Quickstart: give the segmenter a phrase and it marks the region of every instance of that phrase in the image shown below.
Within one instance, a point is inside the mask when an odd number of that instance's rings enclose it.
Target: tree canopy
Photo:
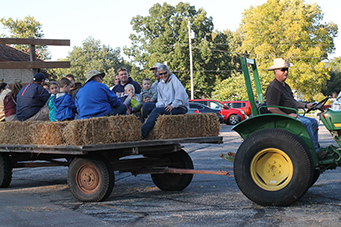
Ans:
[[[34,38],[39,39],[44,38],[44,34],[42,28],[42,24],[33,17],[32,16],[28,16],[21,20],[17,19],[15,20],[11,18],[6,19],[1,17],[0,21],[9,31],[11,33],[10,38]],[[50,54],[50,53],[47,46],[37,45],[36,47],[37,57],[43,60],[51,59]],[[29,50],[29,45],[14,45],[15,48],[25,52],[29,54],[30,48]],[[2,37],[8,37],[4,34],[1,34]]]
[[[329,78],[328,69],[324,60],[335,50],[334,39],[338,33],[337,25],[331,22],[327,23],[322,23],[323,15],[321,8],[316,4],[307,4],[302,0],[269,0],[262,5],[250,8],[244,11],[239,32],[242,42],[240,49],[241,53],[246,51],[250,54],[250,58],[255,58],[260,72],[260,76],[264,78],[263,90],[265,89],[270,81],[274,78],[273,73],[265,70],[272,65],[274,58],[283,58],[294,65],[290,70],[289,76],[286,82],[295,90],[302,93],[305,99],[310,100],[319,92]]]
[[[330,67],[330,78],[327,82],[327,84],[323,87],[322,91],[324,95],[336,96],[341,90],[341,57],[338,57],[333,59],[327,63],[327,66]]]
[[[231,59],[227,42],[227,37],[224,33],[219,33],[212,37],[213,26],[212,17],[207,17],[207,13],[202,9],[196,10],[194,6],[181,2],[174,6],[165,3],[161,5],[157,3],[149,10],[149,15],[145,17],[138,15],[130,21],[136,34],[130,34],[132,48],[125,48],[125,53],[132,58],[134,62],[145,68],[142,74],[147,74],[150,68],[155,62],[167,63],[171,71],[175,73],[189,92],[190,88],[190,64],[189,51],[188,20],[191,24],[191,28],[195,33],[195,37],[192,42],[193,46],[192,50],[193,54],[193,70],[195,97],[210,96],[217,78],[224,79],[230,77]]]
[[[120,54],[120,48],[116,48],[114,49],[107,45],[101,44],[101,40],[97,40],[92,37],[89,37],[82,42],[82,46],[74,46],[73,49],[64,60],[71,61],[71,67],[67,69],[56,69],[52,70],[53,73],[60,77],[68,74],[72,74],[76,77],[76,81],[84,83],[86,80],[86,74],[91,70],[97,70],[100,72],[105,72],[106,74],[103,82],[109,86],[109,87],[114,85],[114,81],[115,71],[120,67],[126,67],[128,71],[132,70],[132,66],[124,61]]]

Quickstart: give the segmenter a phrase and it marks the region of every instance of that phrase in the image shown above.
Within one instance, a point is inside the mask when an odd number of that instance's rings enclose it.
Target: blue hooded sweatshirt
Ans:
[[[56,96],[55,100],[54,98],[54,103],[56,108],[55,115],[56,120],[61,121],[68,119],[73,120],[75,115],[76,109],[75,101],[72,98],[69,94],[63,93],[58,93]]]

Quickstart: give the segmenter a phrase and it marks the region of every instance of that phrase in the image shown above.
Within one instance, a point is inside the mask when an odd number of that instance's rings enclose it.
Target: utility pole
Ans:
[[[191,86],[191,99],[194,99],[194,90],[193,73],[193,67],[192,50],[192,44],[191,39],[193,39],[195,34],[194,33],[191,29],[190,21],[188,21],[188,26],[189,42],[189,46],[190,62],[190,70]]]

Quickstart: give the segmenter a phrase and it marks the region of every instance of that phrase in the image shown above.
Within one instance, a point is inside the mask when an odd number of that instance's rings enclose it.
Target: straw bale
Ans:
[[[172,115],[163,115],[159,116],[153,129],[147,137],[146,139],[163,139],[178,138],[197,137],[201,137],[218,136],[220,131],[220,124],[217,115],[213,113],[208,113],[206,114],[194,114]]]
[[[0,123],[0,144],[12,144],[61,145],[79,145],[102,144],[120,142],[133,141],[140,140],[141,136],[141,128],[142,124],[135,115],[117,115],[117,116],[93,118],[80,120],[57,122],[27,121],[21,122],[17,121]],[[219,136],[220,125],[216,114],[185,114],[183,115],[163,115],[158,118],[154,127],[146,139],[164,139],[179,138],[196,137]]]
[[[29,126],[35,123],[36,122],[30,121],[26,121],[22,122],[16,121],[12,121],[14,122],[4,122],[0,123],[0,144],[16,144],[14,145],[21,144],[31,144],[31,138],[32,140],[30,129],[29,131]]]
[[[135,115],[116,115],[118,116],[103,117],[84,119],[80,120],[72,121],[64,128],[63,132],[63,136],[66,143],[72,145],[80,145],[101,144],[139,140],[141,136],[141,123]]]
[[[38,121],[29,126],[29,130],[31,133],[32,138],[31,140],[31,144],[48,145],[61,145],[65,144],[65,142],[63,138],[63,131],[64,127],[69,123],[67,121],[57,122]]]
[[[111,134],[111,138],[116,142],[136,141],[141,139],[141,130],[142,124],[140,120],[134,115],[117,115],[119,116],[109,117],[109,119],[111,130],[110,129]]]

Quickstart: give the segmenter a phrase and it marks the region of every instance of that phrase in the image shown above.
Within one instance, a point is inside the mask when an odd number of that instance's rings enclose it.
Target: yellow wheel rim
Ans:
[[[291,160],[287,154],[281,150],[276,148],[269,148],[262,150],[255,155],[251,162],[250,170],[253,181],[261,188],[268,191],[277,191],[282,189],[288,185],[292,178],[293,174],[293,165]]]

